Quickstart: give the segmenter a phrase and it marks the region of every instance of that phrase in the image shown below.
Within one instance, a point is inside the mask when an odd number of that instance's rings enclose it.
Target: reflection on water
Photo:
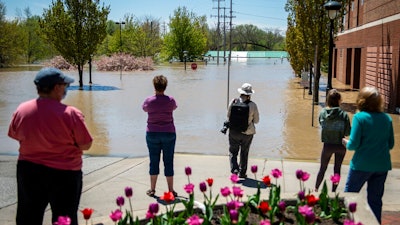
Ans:
[[[313,118],[312,111],[311,96],[306,92],[303,98],[303,90],[294,76],[288,62],[272,59],[233,60],[230,70],[229,92],[227,78],[227,66],[222,64],[218,66],[212,62],[207,65],[199,65],[197,70],[184,70],[183,64],[175,63],[157,67],[154,71],[123,72],[121,78],[119,72],[92,72],[93,85],[88,87],[88,72],[84,74],[84,90],[79,90],[77,72],[65,72],[75,78],[76,82],[70,87],[64,103],[76,106],[85,114],[86,122],[94,138],[94,143],[88,154],[138,157],[148,155],[145,140],[145,131],[147,115],[141,108],[142,103],[146,97],[153,94],[152,77],[163,73],[170,81],[165,94],[174,96],[178,104],[178,108],[174,114],[177,136],[176,152],[218,155],[228,155],[228,137],[219,132],[226,117],[227,100],[238,96],[237,89],[245,82],[251,83],[256,91],[252,98],[259,107],[260,119],[250,152],[251,157],[257,157],[278,159],[285,158],[317,161],[322,147],[319,134],[320,129],[316,118],[321,107],[315,105]],[[37,71],[22,70],[16,71],[0,71],[0,111],[1,143],[0,154],[17,154],[18,144],[7,136],[8,124],[12,113],[20,102],[36,97],[36,91],[32,81]],[[347,91],[344,95],[344,103],[354,103],[356,92]],[[400,155],[393,150],[392,157],[396,165],[400,165]],[[392,115],[395,125],[399,120],[398,115]],[[324,101],[324,91],[320,91],[320,102]],[[346,156],[345,163],[351,158],[351,152]],[[396,141],[400,139],[396,126]]]
[[[120,88],[111,86],[107,86],[103,85],[91,84],[93,85],[83,85],[83,86],[81,89],[79,86],[75,86],[73,85],[68,88],[69,91],[79,90],[84,91],[107,91],[120,90]]]

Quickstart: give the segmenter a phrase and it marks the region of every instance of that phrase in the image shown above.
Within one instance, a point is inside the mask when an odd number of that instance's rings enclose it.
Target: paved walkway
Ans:
[[[115,203],[117,196],[124,196],[124,188],[128,186],[132,187],[134,192],[132,199],[132,204],[135,217],[143,218],[150,203],[156,202],[156,199],[148,197],[145,193],[149,186],[148,166],[149,162],[148,158],[89,157],[85,157],[83,169],[84,173],[84,184],[80,207],[82,209],[89,207],[95,210],[92,216],[92,224],[101,223],[108,225],[114,224],[109,217],[110,212],[118,208]],[[183,189],[184,185],[188,183],[188,178],[184,172],[184,168],[189,165],[192,169],[192,174],[189,178],[191,183],[195,184],[195,199],[202,203],[203,197],[198,188],[199,183],[208,178],[214,178],[213,193],[218,193],[220,188],[227,186],[231,187],[228,156],[212,156],[185,154],[176,154],[175,161],[175,188],[181,197],[187,196]],[[299,183],[295,176],[295,170],[301,169],[310,173],[311,177],[306,183],[306,189],[313,189],[316,176],[319,166],[318,162],[308,162],[272,160],[268,159],[249,158],[249,166],[254,165],[258,166],[257,180],[270,173],[271,169],[278,168],[283,171],[283,177],[278,180],[282,190],[282,198],[295,196],[299,188]],[[0,156],[0,224],[5,225],[15,224],[16,196],[16,185],[15,172],[16,156]],[[400,169],[390,171],[386,184],[383,209],[383,224],[400,224],[400,191],[399,187]],[[245,192],[245,196],[256,192],[254,175],[249,172],[247,180],[242,180],[240,184]],[[164,176],[159,176],[156,195],[161,195],[167,188]],[[342,192],[344,183],[347,176],[348,166],[342,165],[342,179],[337,191]],[[50,211],[47,210],[44,225],[50,225]],[[333,169],[330,164],[326,174],[328,181]],[[361,191],[360,199],[365,199],[365,190]],[[267,196],[267,191],[262,188],[262,195]],[[86,224],[80,214],[80,224]],[[125,205],[127,210],[130,204],[126,201]],[[364,219],[365,215],[359,215]],[[344,196],[344,192],[339,195]],[[223,198],[218,199],[223,202]]]

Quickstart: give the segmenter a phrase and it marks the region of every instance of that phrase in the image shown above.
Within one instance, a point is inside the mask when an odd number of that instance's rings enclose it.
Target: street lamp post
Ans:
[[[328,74],[327,81],[327,85],[326,92],[328,93],[329,90],[332,89],[332,69],[333,49],[334,45],[333,40],[333,36],[334,20],[337,16],[338,13],[341,8],[341,3],[334,1],[331,0],[324,4],[324,8],[328,11],[328,15],[330,20],[330,24],[329,51]]]
[[[126,22],[116,22],[117,25],[119,25],[120,35],[120,43],[119,47],[120,57],[120,79],[122,79],[122,61],[121,57],[122,47],[122,25],[126,24],[124,23]]]
[[[92,83],[92,59],[93,55],[91,53],[89,60],[89,84],[91,87]]]
[[[186,72],[186,65],[187,59],[188,51],[183,51],[184,59],[184,66]]]

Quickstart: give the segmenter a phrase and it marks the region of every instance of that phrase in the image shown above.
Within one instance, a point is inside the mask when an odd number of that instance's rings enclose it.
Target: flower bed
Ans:
[[[369,225],[374,224],[376,220],[365,201],[361,201],[353,194],[341,198],[337,192],[329,196],[327,185],[325,180],[321,192],[317,196],[306,190],[304,184],[309,178],[310,174],[301,170],[297,170],[295,175],[299,181],[300,188],[296,198],[286,198],[281,196],[281,188],[277,180],[283,175],[279,169],[272,169],[271,174],[258,181],[257,192],[244,198],[244,190],[238,185],[239,177],[233,173],[230,177],[233,186],[220,188],[220,192],[213,197],[213,179],[209,178],[199,183],[199,189],[203,195],[203,204],[194,200],[194,193],[195,185],[190,182],[191,168],[186,166],[185,171],[189,182],[184,186],[184,190],[188,194],[188,198],[175,198],[172,192],[166,192],[158,198],[165,207],[165,213],[159,214],[160,203],[156,202],[149,205],[145,219],[134,218],[131,201],[133,191],[131,187],[125,187],[125,195],[129,202],[129,208],[123,212],[123,207],[125,203],[125,197],[121,196],[117,197],[116,201],[118,208],[110,213],[110,219],[117,225],[140,225],[144,224],[155,225],[167,225],[181,224],[196,225],[237,224],[241,225],[250,224],[266,225],[271,224],[297,224],[301,225],[316,224],[331,225],[335,224],[354,225],[363,225],[355,214],[358,204],[363,210],[367,206],[368,211],[360,214],[367,219]],[[92,209],[84,209],[82,212],[87,222],[90,218]],[[331,182],[336,183],[340,180],[337,174],[331,177]],[[176,211],[175,207],[179,204],[183,204],[184,210]],[[225,198],[225,204],[217,204],[219,198]],[[64,218],[56,225],[68,225]],[[252,166],[251,170],[255,175],[257,172],[257,166]],[[267,189],[266,193],[261,190],[261,186]],[[271,177],[275,181],[271,183]]]

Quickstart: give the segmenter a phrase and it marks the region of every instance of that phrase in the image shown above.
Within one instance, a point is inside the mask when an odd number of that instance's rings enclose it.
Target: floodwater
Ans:
[[[322,145],[320,141],[320,129],[317,119],[318,114],[325,100],[325,91],[321,88],[319,100],[321,104],[312,106],[311,95],[299,85],[300,79],[294,76],[289,62],[273,59],[232,59],[228,81],[228,66],[211,61],[208,65],[200,64],[196,70],[191,70],[190,65],[184,70],[183,64],[177,63],[156,66],[154,71],[117,72],[92,72],[93,86],[88,86],[88,71],[84,73],[84,90],[78,90],[78,77],[77,72],[67,70],[66,74],[75,77],[76,81],[69,89],[64,103],[75,106],[84,113],[87,125],[94,138],[92,148],[85,154],[96,155],[136,157],[147,156],[145,133],[147,115],[141,108],[142,103],[146,97],[153,94],[152,80],[153,76],[162,74],[170,80],[165,94],[175,97],[179,107],[174,113],[177,135],[176,152],[215,155],[228,155],[228,136],[219,132],[226,117],[227,100],[238,96],[237,89],[245,82],[251,83],[255,91],[252,99],[258,106],[260,114],[260,122],[256,126],[256,132],[250,150],[250,157],[273,159],[288,159],[312,161],[318,162]],[[7,137],[8,126],[12,113],[21,102],[37,96],[33,83],[33,79],[39,67],[34,68],[20,68],[16,70],[0,70],[0,154],[18,155],[18,143]],[[397,147],[400,142],[399,115],[392,114],[395,131],[396,144],[392,154],[393,165],[400,168],[400,154]],[[333,87],[342,90],[345,105],[353,106],[358,92],[349,90],[347,86],[337,83],[334,78]],[[349,163],[352,153],[348,152],[344,163]],[[325,86],[322,78],[321,87]],[[351,119],[353,114],[349,113]]]

